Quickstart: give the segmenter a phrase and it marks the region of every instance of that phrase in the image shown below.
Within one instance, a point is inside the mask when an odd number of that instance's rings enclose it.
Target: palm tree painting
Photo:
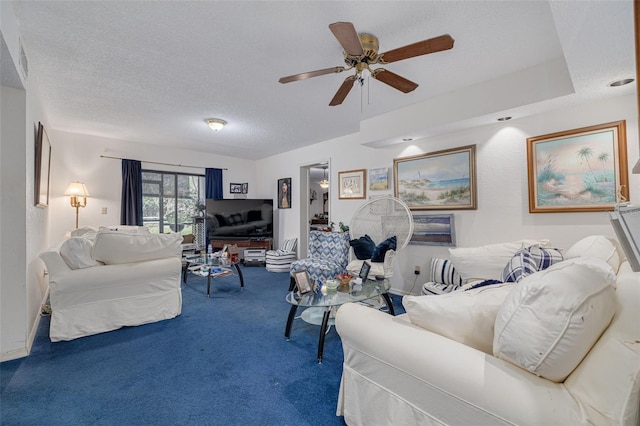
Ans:
[[[527,139],[528,153],[530,204],[530,212],[577,211],[593,211],[612,210],[620,192],[628,191],[627,182],[626,145],[624,121],[613,123]]]

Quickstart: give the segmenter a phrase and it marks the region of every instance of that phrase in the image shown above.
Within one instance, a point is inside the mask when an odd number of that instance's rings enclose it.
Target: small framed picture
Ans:
[[[248,192],[248,183],[242,183],[242,194],[247,194]]]
[[[230,193],[235,194],[242,194],[242,184],[240,183],[230,183]]]
[[[368,262],[364,261],[362,265],[358,276],[362,281],[363,283],[367,280],[371,267],[371,266]]]
[[[286,209],[291,208],[291,178],[283,178],[278,180],[277,186],[278,196],[278,209]]]
[[[296,283],[297,292],[301,295],[311,292],[313,289],[307,270],[302,270],[300,271],[294,272],[294,279]]]
[[[366,199],[366,169],[360,169],[358,170],[342,171],[338,173],[339,189],[339,199]]]

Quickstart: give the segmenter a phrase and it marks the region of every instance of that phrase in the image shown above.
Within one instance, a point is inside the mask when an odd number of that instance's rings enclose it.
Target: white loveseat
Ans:
[[[80,236],[71,236],[56,248],[41,253],[40,257],[45,264],[48,275],[51,310],[50,335],[51,341],[71,340],[76,338],[113,330],[126,326],[134,326],[176,317],[181,313],[182,301],[180,283],[182,265],[181,258],[181,234],[150,234],[134,228],[121,228],[117,230],[101,230],[97,232],[87,232]]]
[[[428,303],[441,304],[432,312],[446,315],[457,309],[452,305],[443,310],[446,301],[462,298],[457,320],[449,316],[451,333],[436,315],[432,316],[435,332],[412,322],[410,313],[396,317],[356,304],[344,304],[336,314],[336,328],[343,342],[344,362],[337,411],[349,425],[494,425],[505,424],[528,425],[640,425],[640,273],[632,271],[627,261],[617,253],[607,258],[574,257],[579,250],[571,248],[566,260],[544,271],[533,273],[516,284],[507,284],[477,289],[475,296],[462,293],[439,296],[412,296]],[[566,293],[559,298],[570,302],[572,292],[583,284],[599,288],[576,307],[563,309],[557,305],[558,298],[554,295],[546,302],[539,292],[520,318],[512,311],[528,304],[521,301],[526,289],[545,288]],[[581,269],[571,290],[559,285],[558,278],[575,268]],[[513,348],[526,347],[530,339],[549,342],[547,348],[518,354]],[[600,328],[594,327],[588,339],[571,333],[593,319],[600,322]],[[482,332],[493,334],[495,324],[495,334],[487,352],[479,349]],[[473,320],[474,313],[480,317],[477,324],[470,326],[465,341],[464,324]],[[504,302],[492,303],[485,296],[491,292],[498,293]],[[586,355],[571,346],[581,341],[587,343]],[[560,358],[567,354],[578,366],[567,365]],[[508,333],[511,339],[511,348],[501,340]],[[464,299],[479,297],[475,306]],[[569,318],[566,322],[554,320],[556,316]],[[509,323],[520,328],[508,331]],[[496,322],[488,323],[492,311]],[[583,279],[582,272],[596,279]]]

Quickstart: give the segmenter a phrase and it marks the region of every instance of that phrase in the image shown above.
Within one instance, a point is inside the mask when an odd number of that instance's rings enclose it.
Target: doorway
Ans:
[[[300,242],[299,246],[301,258],[306,257],[308,253],[309,233],[312,230],[323,230],[328,228],[331,224],[330,215],[330,172],[329,161],[327,160],[303,166],[300,169],[300,204]]]

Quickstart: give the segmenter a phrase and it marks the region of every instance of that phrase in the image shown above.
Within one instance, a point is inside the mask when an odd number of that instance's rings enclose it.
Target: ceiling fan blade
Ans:
[[[450,49],[454,46],[454,40],[450,35],[446,34],[441,36],[418,42],[383,53],[379,61],[381,63],[389,63],[423,55]]]
[[[339,73],[347,69],[347,68],[340,66],[319,70],[307,72],[302,73],[280,78],[279,81],[281,83],[287,83],[307,79],[313,77],[334,73]]]
[[[340,105],[344,100],[349,93],[353,86],[353,84],[356,79],[355,75],[346,78],[334,96],[329,105],[329,106],[333,106]]]
[[[372,72],[372,77],[400,91],[404,93],[410,92],[414,90],[418,87],[418,84],[387,70],[380,68]]]
[[[328,26],[347,54],[353,56],[362,56],[364,52],[358,35],[353,24],[349,22],[335,22]]]

